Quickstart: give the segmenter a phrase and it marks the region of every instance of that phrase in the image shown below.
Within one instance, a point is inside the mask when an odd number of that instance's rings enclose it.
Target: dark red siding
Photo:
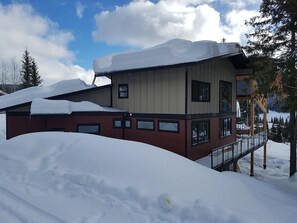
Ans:
[[[232,118],[232,134],[229,136],[220,138],[219,133],[220,129],[219,128],[219,124],[220,118],[218,117],[212,117],[205,120],[210,120],[210,141],[206,143],[195,146],[192,146],[191,141],[191,122],[194,120],[188,120],[188,157],[192,160],[196,160],[201,158],[209,154],[210,154],[211,150],[222,146],[236,141],[236,117],[235,115],[231,117],[230,116],[227,118]],[[206,119],[198,119],[200,120],[204,120]]]
[[[70,115],[64,115],[32,116],[28,113],[7,113],[7,139],[19,135],[32,132],[54,130],[62,130],[66,132],[77,132],[77,124],[100,124],[100,135],[116,138],[120,138],[142,142],[157,146],[186,157],[192,160],[196,160],[210,154],[211,150],[236,141],[236,119],[235,115],[229,116],[223,118],[232,118],[232,135],[226,137],[220,138],[219,133],[219,125],[220,117],[213,117],[201,119],[191,119],[187,120],[181,119],[173,119],[167,120],[155,118],[139,118],[134,116],[129,118],[131,121],[131,128],[114,128],[113,123],[114,119],[121,120],[126,115],[123,113],[74,113]],[[210,120],[210,141],[206,143],[195,146],[192,146],[192,122],[197,120]],[[158,120],[166,121],[179,122],[179,132],[169,132],[159,131],[158,126]],[[137,119],[153,121],[155,128],[152,130],[137,129]]]
[[[132,123],[132,128],[130,129],[125,129],[125,139],[137,141],[146,143],[160,147],[178,154],[184,156],[185,156],[185,121],[183,120],[171,120],[169,121],[179,122],[179,132],[167,132],[159,131],[158,128],[158,120],[160,120],[155,118],[153,119],[143,119],[143,118],[140,120],[145,120],[154,121],[154,126],[155,126],[154,130],[149,130],[137,129],[137,118],[133,118],[131,119]]]

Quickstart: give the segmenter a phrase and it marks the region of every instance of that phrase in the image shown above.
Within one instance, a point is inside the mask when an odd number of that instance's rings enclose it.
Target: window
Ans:
[[[201,121],[193,121],[192,124],[192,146],[193,146],[204,143],[208,142],[210,139],[210,124],[209,120],[205,120]]]
[[[122,120],[120,119],[114,119],[113,122],[113,127],[116,128],[122,128]]]
[[[232,134],[232,119],[230,118],[226,118],[224,119],[220,119],[220,137],[223,137],[228,136]]]
[[[131,128],[131,120],[125,120],[125,128]]]
[[[118,98],[128,98],[128,85],[126,84],[120,84],[122,85],[118,85]]]
[[[210,100],[210,83],[202,82],[194,80],[192,80],[192,101],[195,102],[209,102]]]
[[[223,81],[220,81],[220,112],[231,112],[232,110],[232,83]]]
[[[141,120],[137,120],[137,128],[139,129],[150,130],[154,130],[154,121]]]
[[[179,132],[179,122],[162,121],[161,122],[160,120],[158,124],[159,130],[159,131],[174,132]]]
[[[78,124],[77,127],[77,132],[84,133],[96,134],[100,134],[100,124]]]

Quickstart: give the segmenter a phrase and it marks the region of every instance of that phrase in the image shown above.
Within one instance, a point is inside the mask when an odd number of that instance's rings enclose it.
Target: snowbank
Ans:
[[[237,43],[219,43],[212,41],[198,41],[194,42],[186,40],[180,39],[174,39],[157,46],[134,52],[129,52],[110,55],[100,58],[94,60],[93,65],[93,69],[96,74],[127,70],[143,68],[162,66],[178,64],[184,63],[195,62],[215,57],[231,54],[238,54],[242,53]]]
[[[70,114],[73,112],[118,112],[123,111],[115,108],[109,108],[100,106],[91,102],[86,101],[78,102],[73,102],[66,100],[52,100],[37,98],[32,101],[31,108],[31,115],[46,114]]]
[[[30,102],[35,98],[46,98],[63,94],[72,93],[70,92],[75,92],[91,88],[96,87],[95,85],[88,85],[83,81],[79,79],[74,79],[70,80],[64,80],[49,86],[44,86],[32,87],[17,91],[11,94],[8,94],[0,97],[0,110],[4,108],[16,105],[25,103]]]
[[[231,173],[220,173],[209,169],[187,159],[162,149],[145,144],[85,134],[48,132],[49,133],[37,133],[19,136],[7,141],[0,141],[0,222],[7,222],[33,222],[121,222],[125,223],[154,222],[247,222],[295,222],[297,209],[297,198],[267,184],[239,174]]]

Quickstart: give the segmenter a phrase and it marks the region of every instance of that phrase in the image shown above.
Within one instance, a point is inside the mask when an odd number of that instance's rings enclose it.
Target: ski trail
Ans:
[[[0,186],[0,198],[1,196],[0,205],[0,221],[10,223],[10,222],[17,223],[23,223],[27,222],[34,223],[42,223],[44,222],[49,223],[53,222],[54,223],[64,223],[67,222],[31,204],[12,193],[6,189]]]

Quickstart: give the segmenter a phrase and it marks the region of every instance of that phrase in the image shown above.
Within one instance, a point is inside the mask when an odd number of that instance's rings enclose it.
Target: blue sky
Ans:
[[[244,25],[244,20],[256,15],[260,4],[260,0],[150,0],[136,0],[132,1],[124,0],[50,0],[46,1],[36,0],[0,0],[0,29],[5,31],[0,34],[0,47],[2,52],[0,59],[2,64],[12,58],[19,59],[27,46],[31,54],[36,60],[45,85],[64,79],[81,78],[88,82],[92,79],[92,63],[94,59],[111,53],[146,48],[164,42],[173,38],[182,38],[194,41],[206,39],[220,42],[223,37],[229,42],[238,42],[244,45],[246,41],[244,35],[248,30]]]

